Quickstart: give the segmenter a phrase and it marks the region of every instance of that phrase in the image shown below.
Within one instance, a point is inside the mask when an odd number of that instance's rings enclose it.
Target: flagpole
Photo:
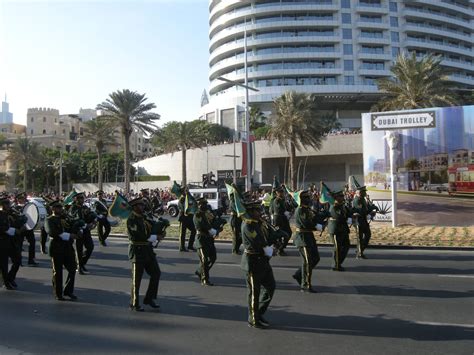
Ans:
[[[249,106],[248,108],[249,100],[248,77],[248,71],[247,48],[247,31],[246,27],[247,25],[245,22],[244,37],[244,60],[245,82],[245,126],[247,145],[247,165],[246,188],[247,191],[251,191],[251,163],[250,158],[251,160],[250,147],[251,143],[250,142],[250,133],[249,110]]]

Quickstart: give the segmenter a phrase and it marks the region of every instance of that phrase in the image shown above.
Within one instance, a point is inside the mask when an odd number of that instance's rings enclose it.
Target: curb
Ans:
[[[452,251],[474,251],[474,247],[455,247],[457,246],[449,247],[421,246],[409,246],[399,245],[401,246],[393,245],[370,245],[369,247],[370,249],[403,250],[429,250]],[[233,240],[227,239],[217,239],[216,241],[219,243],[231,244]],[[122,238],[124,239],[129,238],[123,234],[109,234],[110,237]],[[334,245],[327,243],[319,243],[317,247],[331,247]],[[179,241],[179,238],[166,238],[166,241]],[[354,248],[358,247],[354,244],[351,244],[350,247]],[[92,234],[92,236],[97,237],[97,234]]]

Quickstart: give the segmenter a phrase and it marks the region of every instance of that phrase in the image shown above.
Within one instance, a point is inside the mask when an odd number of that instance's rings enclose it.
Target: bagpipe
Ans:
[[[284,231],[273,225],[269,221],[267,216],[260,218],[262,232],[264,236],[268,246],[273,246],[278,249],[280,247],[284,244],[285,238],[288,238],[288,234]]]
[[[156,242],[152,242],[153,247],[156,248],[161,240],[163,240],[166,236],[166,230],[170,225],[170,221],[167,219],[160,217],[155,217],[154,215],[151,219],[149,216],[146,216],[145,221],[149,226],[150,231],[150,235],[154,235],[158,236]]]
[[[9,222],[12,227],[16,229],[20,229],[25,228],[25,224],[27,223],[28,219],[26,215],[20,209],[15,206],[10,209],[8,216]]]
[[[220,232],[222,232],[224,226],[227,222],[224,218],[220,217],[222,216],[222,211],[218,210],[207,210],[206,212],[206,216],[213,229],[215,229],[217,232],[215,236],[216,237],[218,236]]]

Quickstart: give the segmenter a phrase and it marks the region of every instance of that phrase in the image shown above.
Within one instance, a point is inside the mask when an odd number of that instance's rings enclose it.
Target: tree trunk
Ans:
[[[101,190],[103,189],[103,185],[102,166],[102,150],[98,148],[97,150],[98,156],[98,189]]]
[[[296,148],[294,144],[290,142],[290,181],[291,189],[296,192],[296,182],[297,178],[296,173]]]
[[[182,148],[182,185],[184,188],[187,184],[186,166],[186,148]]]
[[[124,131],[123,130],[124,138],[124,143],[125,147],[124,156],[124,178],[125,190],[125,194],[128,194],[130,191],[130,137],[129,133]]]
[[[23,189],[26,193],[27,189],[27,171],[28,165],[26,160],[25,160],[23,165],[24,169],[23,182]]]

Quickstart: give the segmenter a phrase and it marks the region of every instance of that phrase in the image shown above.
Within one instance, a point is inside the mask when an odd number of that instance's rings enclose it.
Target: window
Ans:
[[[343,47],[343,53],[346,55],[352,55],[353,53],[353,48],[352,44],[344,44]]]
[[[80,132],[79,133],[82,137],[84,133],[83,128],[84,127],[80,127]]]
[[[398,47],[392,47],[392,57],[396,57],[398,56],[400,52],[400,48]]]
[[[344,80],[345,85],[354,85],[354,76],[346,76],[345,75]]]
[[[398,10],[398,6],[396,2],[392,1],[390,1],[389,4],[389,8],[391,12],[397,12]]]
[[[46,134],[46,130],[44,128],[43,130],[43,134]]]
[[[351,24],[351,14],[347,13],[342,13],[342,23],[345,24]]]
[[[342,8],[349,8],[351,7],[350,2],[350,0],[341,0],[341,4]]]
[[[390,17],[390,23],[391,27],[398,27],[398,18],[396,17]]]
[[[399,33],[395,32],[391,32],[391,41],[394,42],[399,42]]]
[[[55,135],[57,135],[57,131],[55,129],[54,134]]]
[[[65,135],[66,133],[65,129],[63,129],[62,134]]]
[[[30,122],[34,122],[34,117],[31,117]]]
[[[343,39],[352,39],[352,29],[343,29]]]
[[[43,122],[46,122],[46,117],[43,117]]]
[[[353,71],[354,69],[353,60],[344,60],[344,70],[347,71]]]
[[[31,135],[35,134],[34,133],[34,130],[32,128],[31,130]]]

